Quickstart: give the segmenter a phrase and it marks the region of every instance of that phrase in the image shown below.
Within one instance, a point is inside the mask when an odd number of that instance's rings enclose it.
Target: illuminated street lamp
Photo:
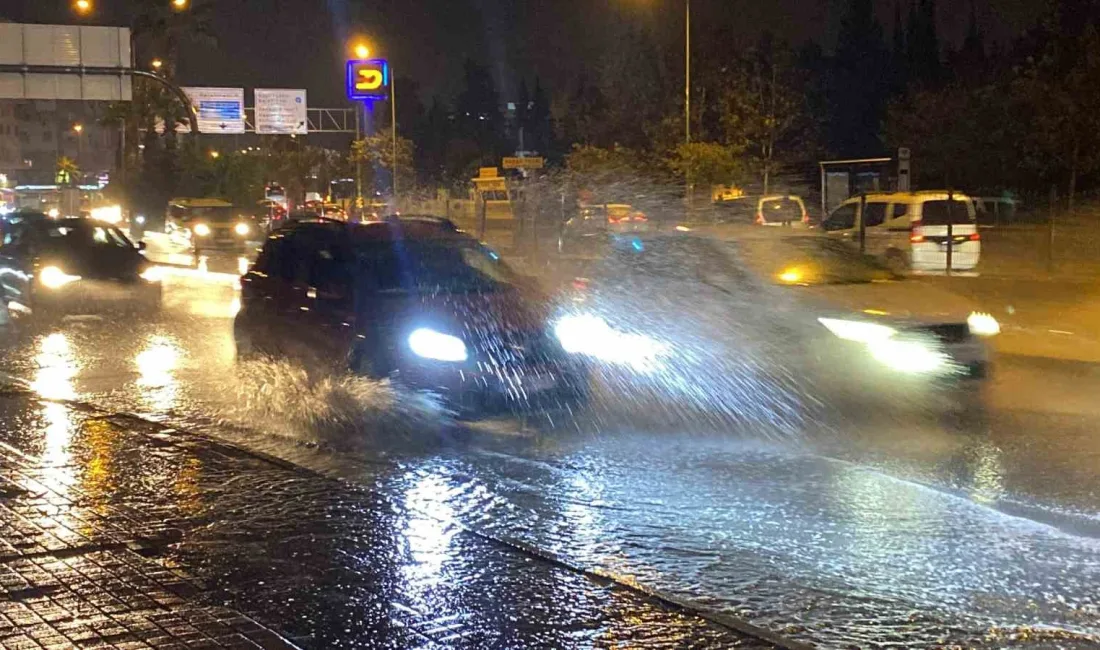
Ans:
[[[151,66],[154,70],[159,72],[163,66],[163,62],[160,58],[156,58],[151,61]]]
[[[370,50],[368,46],[364,44],[360,43],[354,46],[354,52],[356,57],[361,60],[366,59],[370,56]]]
[[[76,12],[82,15],[86,15],[91,12],[93,6],[91,0],[75,0],[73,7]]]
[[[209,155],[212,159],[216,159],[219,158],[220,154],[217,150],[211,150]]]
[[[181,11],[187,8],[188,4],[188,0],[172,0],[171,3],[173,8],[178,11]]]
[[[74,132],[78,134],[82,133],[82,132],[84,128],[82,124],[78,123],[72,127]]]

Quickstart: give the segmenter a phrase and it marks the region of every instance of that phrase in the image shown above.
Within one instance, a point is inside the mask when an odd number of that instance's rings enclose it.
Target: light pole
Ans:
[[[398,152],[396,100],[396,88],[395,79],[392,66],[389,71],[391,76],[390,91],[391,118],[392,154],[393,158],[392,165],[392,188],[394,211],[399,213],[398,202]]]
[[[76,135],[77,143],[77,148],[76,164],[79,169],[82,156],[83,143],[82,142],[82,135],[84,128],[81,123],[77,123],[72,126],[73,131]]]
[[[685,107],[685,143],[690,145],[691,139],[691,115],[690,111],[691,97],[690,81],[691,69],[691,0],[685,0]]]

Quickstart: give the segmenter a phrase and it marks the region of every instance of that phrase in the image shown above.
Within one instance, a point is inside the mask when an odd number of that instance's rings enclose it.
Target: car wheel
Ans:
[[[901,275],[908,273],[909,269],[909,264],[905,257],[904,253],[896,249],[892,249],[887,251],[884,257],[884,263],[894,273]]]

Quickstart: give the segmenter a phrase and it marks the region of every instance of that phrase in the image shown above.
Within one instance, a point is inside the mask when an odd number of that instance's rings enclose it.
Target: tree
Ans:
[[[743,175],[744,163],[739,148],[712,142],[681,143],[676,149],[669,163],[671,168],[680,175],[690,179],[693,184],[708,187],[719,184],[728,184],[737,180]]]
[[[383,176],[392,178],[392,171],[394,167],[394,152],[392,136],[386,131],[373,135],[369,135],[353,142],[349,158],[351,162],[361,162],[375,187],[379,186],[378,178]],[[399,188],[410,188],[415,184],[414,161],[414,146],[411,140],[398,136],[397,145],[397,163]]]
[[[809,152],[806,145],[817,138],[807,107],[806,95],[801,89],[803,76],[795,64],[794,53],[766,35],[757,46],[749,50],[733,63],[727,74],[721,97],[721,119],[725,146],[748,156],[748,168],[761,178],[764,194],[769,194],[772,180],[784,161],[803,156]]]
[[[881,148],[878,133],[889,91],[888,58],[883,40],[882,29],[874,17],[872,0],[851,0],[841,24],[829,91],[830,114],[828,140],[833,153],[841,156],[861,157],[879,152]]]
[[[1078,182],[1081,175],[1100,170],[1100,33],[1095,25],[1088,25],[1075,37],[1065,36],[1050,43],[1043,55],[1026,66],[1014,86],[1015,96],[1023,113],[1028,115],[1029,128],[1023,131],[1023,163],[1044,176],[1052,173],[1065,175],[1069,210],[1073,211]]]

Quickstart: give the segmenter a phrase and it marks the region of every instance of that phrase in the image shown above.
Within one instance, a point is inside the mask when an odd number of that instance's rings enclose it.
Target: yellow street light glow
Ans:
[[[151,65],[154,70],[160,70],[163,65],[163,61],[158,58],[152,60]]]
[[[78,123],[73,126],[73,130],[77,133],[81,133],[84,129],[83,125]]]
[[[219,151],[214,150],[209,153],[211,158],[217,159],[220,155]]]
[[[74,8],[77,12],[82,14],[86,14],[90,12],[92,8],[91,0],[76,0],[74,4]]]
[[[370,51],[368,47],[364,44],[357,44],[354,49],[355,54],[357,58],[362,59],[367,59],[370,55]]]
[[[187,8],[188,4],[188,0],[172,0],[171,5],[177,10],[182,10]]]
[[[780,273],[778,277],[780,281],[789,284],[795,284],[801,282],[804,278],[802,271],[796,268],[789,268]]]

